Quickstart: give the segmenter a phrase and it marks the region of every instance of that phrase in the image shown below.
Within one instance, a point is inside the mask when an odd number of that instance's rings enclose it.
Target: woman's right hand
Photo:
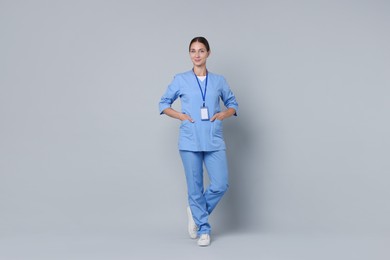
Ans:
[[[169,107],[164,110],[163,109],[163,113],[173,118],[179,119],[179,120],[183,121],[188,120],[193,123],[194,121],[189,115],[179,112]]]
[[[181,113],[179,117],[180,120],[183,121],[187,120],[193,123],[194,121],[189,115]]]

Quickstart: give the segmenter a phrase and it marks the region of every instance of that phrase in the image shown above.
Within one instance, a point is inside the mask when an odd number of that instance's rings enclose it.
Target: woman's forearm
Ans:
[[[182,113],[175,110],[171,108],[165,108],[167,109],[163,110],[163,113],[173,118],[181,120],[181,121],[188,120],[191,122],[195,122],[194,121],[189,115],[185,114]]]
[[[181,120],[181,115],[183,114],[177,111],[172,108],[165,108],[167,109],[163,110],[163,113],[173,118]]]

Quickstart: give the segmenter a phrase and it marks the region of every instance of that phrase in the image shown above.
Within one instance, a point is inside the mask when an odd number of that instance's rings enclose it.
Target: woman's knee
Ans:
[[[214,193],[217,193],[222,194],[226,192],[229,186],[227,183],[223,183],[225,184],[211,185],[210,186],[209,190]]]

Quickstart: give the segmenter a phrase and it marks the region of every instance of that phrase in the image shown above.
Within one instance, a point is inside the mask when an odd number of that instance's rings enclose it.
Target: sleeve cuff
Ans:
[[[163,112],[166,108],[170,108],[171,106],[167,104],[160,104],[159,109],[160,115],[164,114],[164,112]]]

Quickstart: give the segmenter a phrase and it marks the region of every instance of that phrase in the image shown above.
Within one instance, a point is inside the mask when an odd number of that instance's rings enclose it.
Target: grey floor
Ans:
[[[325,235],[272,234],[250,233],[241,232],[224,234],[214,234],[211,247],[200,248],[196,245],[196,241],[187,237],[186,233],[177,230],[169,231],[161,229],[153,231],[113,234],[39,234],[0,235],[0,260],[44,260],[69,259],[92,260],[108,259],[112,260],[121,259],[256,259],[279,260],[328,260],[332,259],[355,260],[390,260],[390,238],[377,236]]]

